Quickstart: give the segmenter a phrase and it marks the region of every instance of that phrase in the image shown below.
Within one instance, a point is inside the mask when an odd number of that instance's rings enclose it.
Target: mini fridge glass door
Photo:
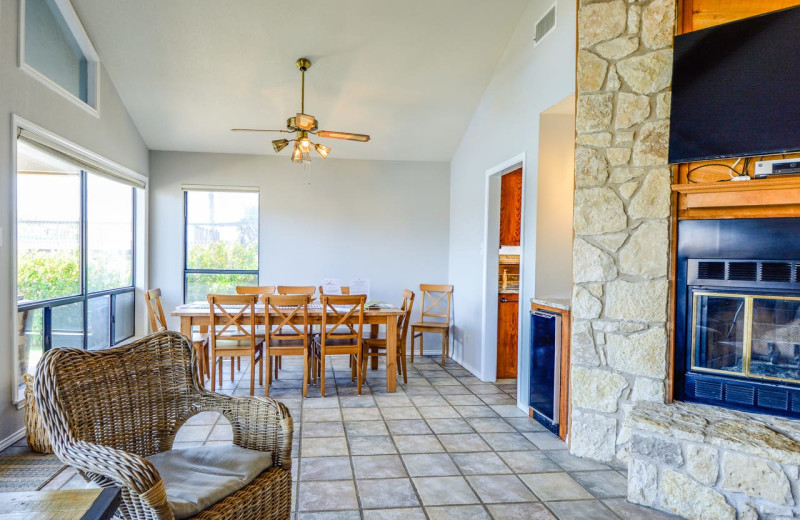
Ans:
[[[542,311],[531,312],[532,330],[531,371],[530,384],[530,407],[550,420],[555,424],[559,423],[560,368],[561,316]]]

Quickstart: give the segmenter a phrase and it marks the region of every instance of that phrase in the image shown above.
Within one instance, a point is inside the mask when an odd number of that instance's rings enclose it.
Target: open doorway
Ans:
[[[482,340],[482,381],[498,381],[502,384],[517,387],[516,379],[521,365],[519,348],[520,318],[519,295],[522,291],[523,270],[522,255],[524,238],[525,180],[525,154],[520,154],[486,172],[486,199],[484,265],[484,294],[482,314],[483,335]]]

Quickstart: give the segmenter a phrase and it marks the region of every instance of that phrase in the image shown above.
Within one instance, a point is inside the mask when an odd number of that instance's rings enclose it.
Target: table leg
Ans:
[[[387,370],[386,374],[387,378],[387,392],[396,392],[397,376],[397,320],[396,316],[388,316],[386,324],[386,360]]]
[[[371,368],[373,371],[378,369],[379,360],[378,356],[371,356]],[[371,324],[371,337],[378,337],[379,329],[379,324]]]

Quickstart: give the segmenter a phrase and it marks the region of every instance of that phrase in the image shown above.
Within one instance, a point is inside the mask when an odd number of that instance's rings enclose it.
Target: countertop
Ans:
[[[500,288],[498,291],[498,294],[501,295],[515,294],[519,294],[519,289],[517,288],[513,288],[509,287],[505,289]]]
[[[536,297],[531,299],[531,303],[555,308],[563,310],[568,311],[570,310],[571,300],[562,298],[540,297]]]

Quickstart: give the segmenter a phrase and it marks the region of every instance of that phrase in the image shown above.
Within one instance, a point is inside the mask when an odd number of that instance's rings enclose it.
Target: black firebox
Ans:
[[[676,296],[675,375],[676,395],[679,399],[756,412],[800,418],[800,218],[776,219],[688,220],[679,222],[678,233]]]

